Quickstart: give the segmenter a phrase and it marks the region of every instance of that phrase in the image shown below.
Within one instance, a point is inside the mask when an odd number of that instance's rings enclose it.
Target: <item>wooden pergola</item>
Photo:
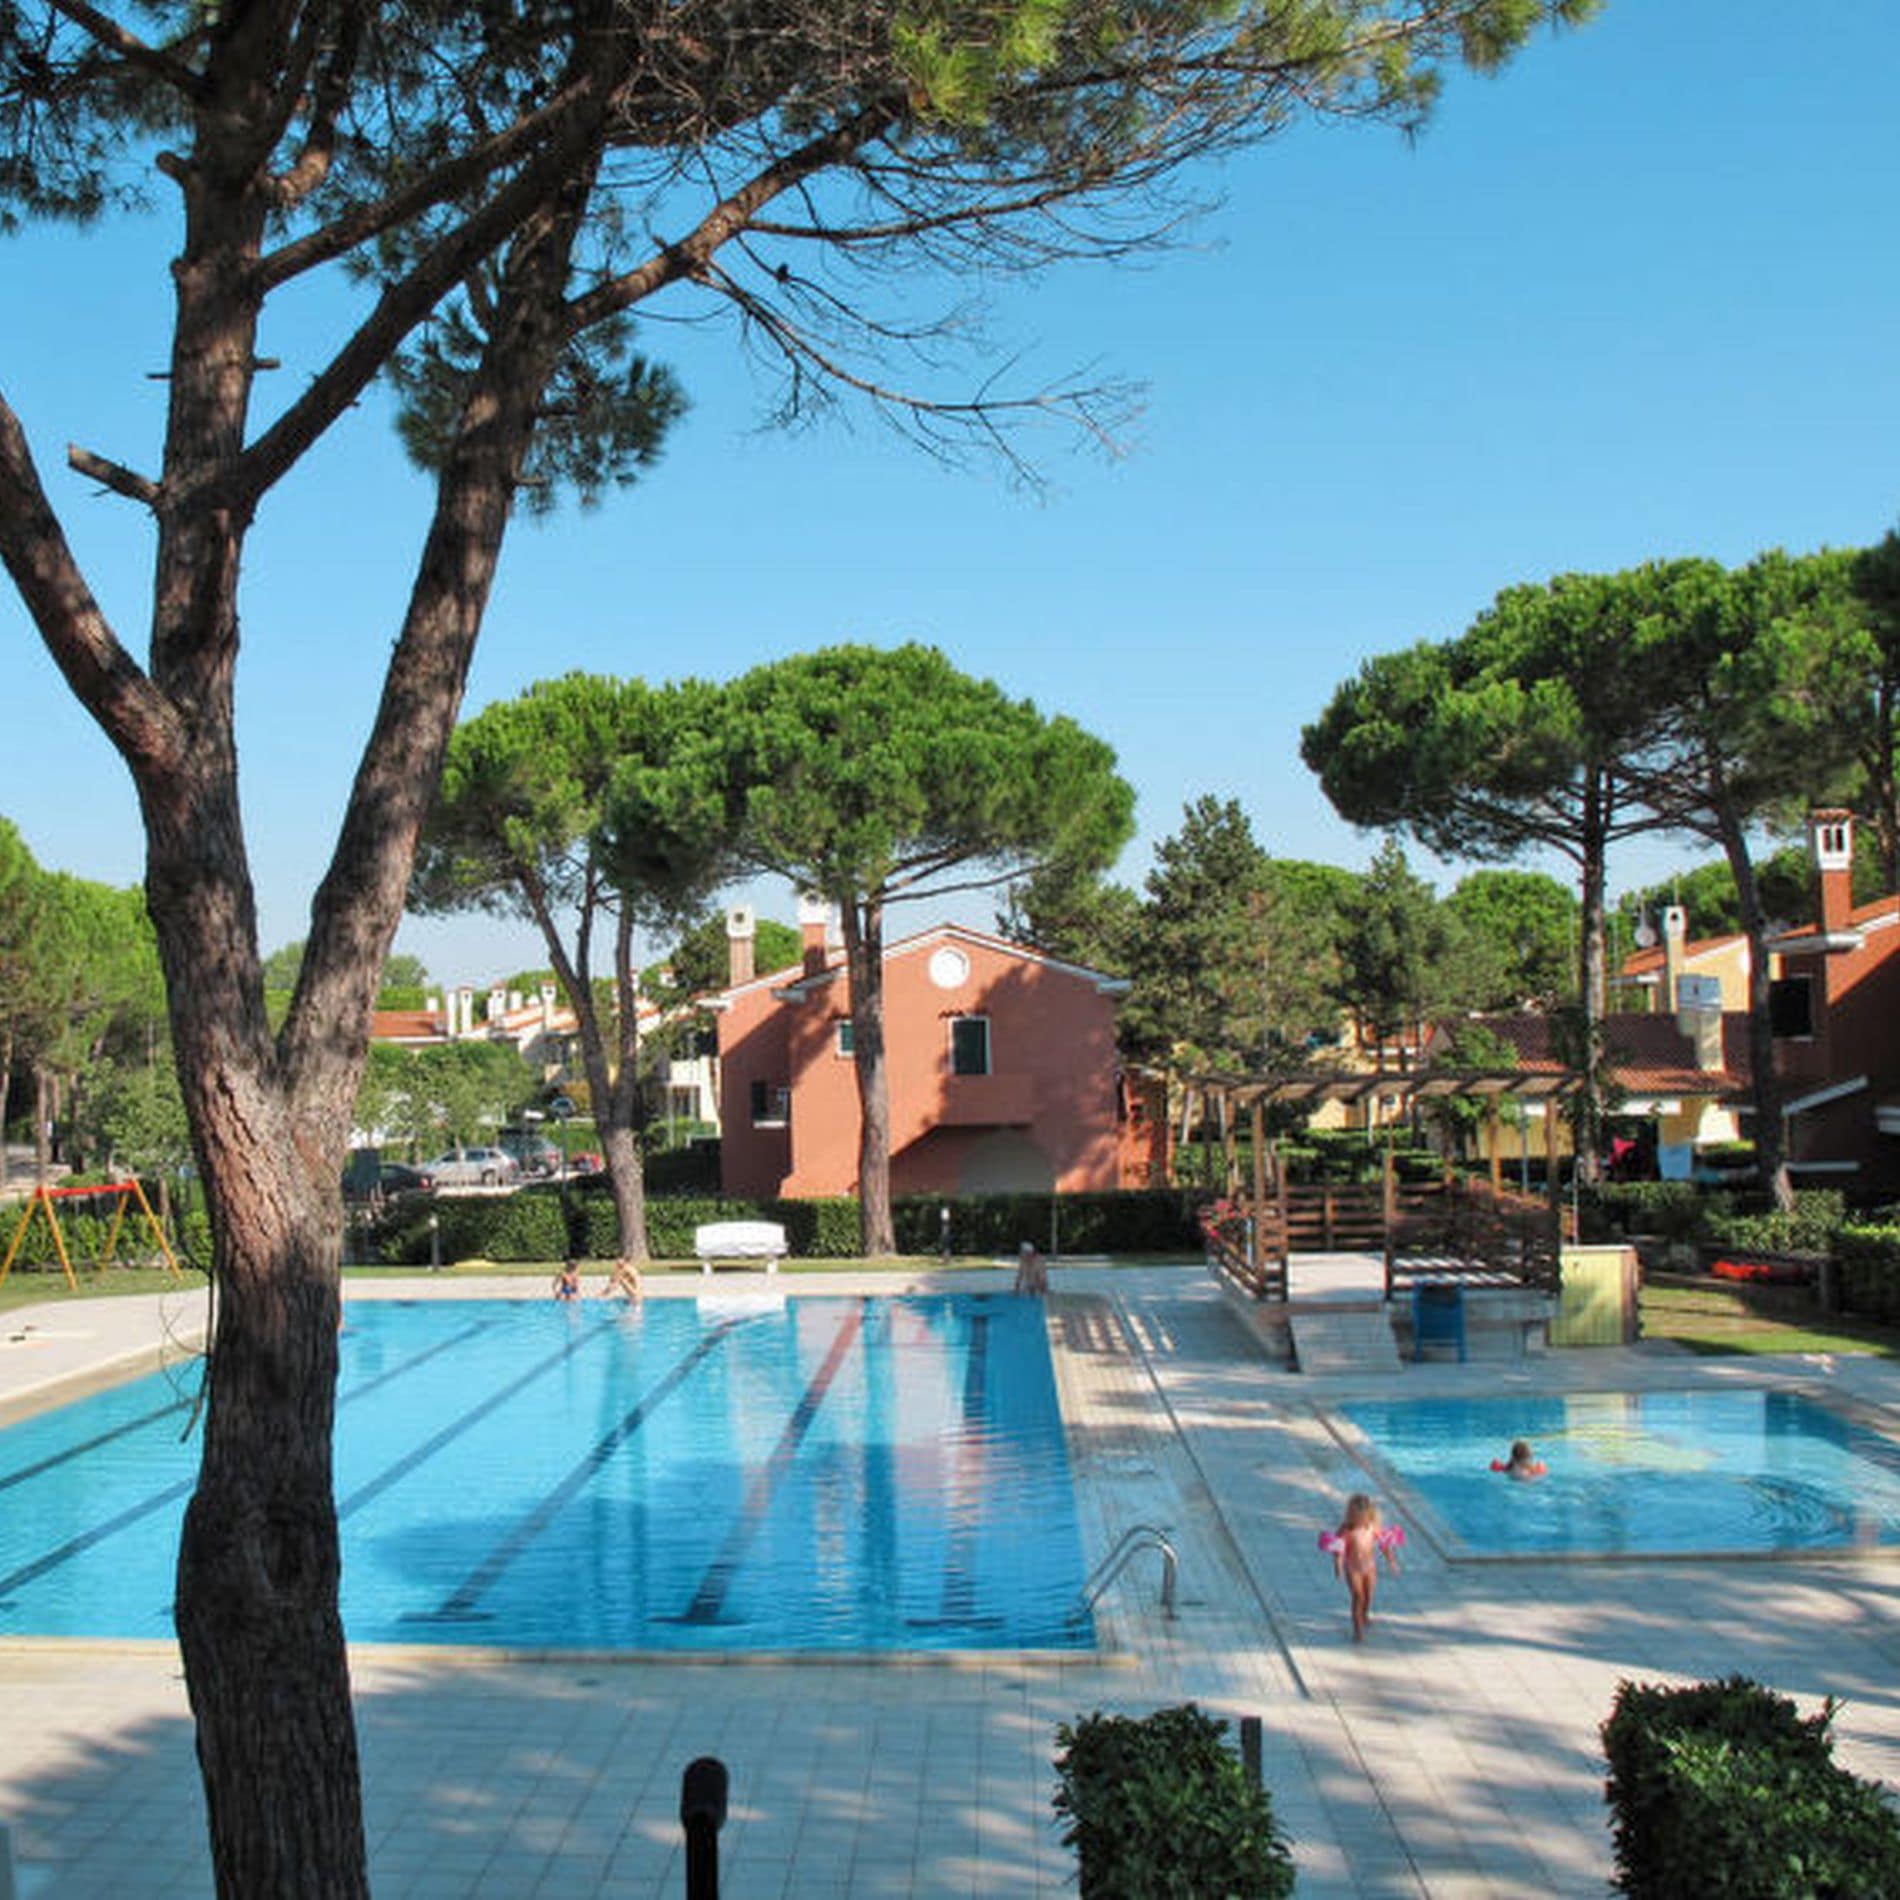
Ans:
[[[1286,1296],[1286,1258],[1299,1223],[1275,1149],[1264,1133],[1270,1106],[1314,1110],[1332,1102],[1355,1106],[1377,1100],[1394,1112],[1429,1102],[1468,1101],[1546,1106],[1547,1203],[1504,1191],[1497,1148],[1492,1146],[1490,1190],[1481,1198],[1450,1174],[1429,1188],[1402,1186],[1389,1146],[1385,1153],[1376,1232],[1385,1260],[1388,1298],[1415,1274],[1407,1259],[1429,1260],[1431,1277],[1509,1278],[1538,1283],[1554,1278],[1562,1225],[1556,1107],[1580,1088],[1580,1078],[1567,1071],[1521,1069],[1471,1072],[1367,1073],[1299,1071],[1245,1075],[1195,1075],[1184,1079],[1183,1125],[1193,1116],[1196,1100],[1218,1115],[1230,1159],[1228,1193],[1237,1200],[1238,1233],[1224,1239],[1210,1229],[1210,1249],[1224,1269],[1260,1298]],[[1244,1191],[1233,1162],[1232,1136],[1244,1114],[1250,1123],[1251,1179]],[[1326,1245],[1333,1242],[1332,1198],[1320,1209]]]

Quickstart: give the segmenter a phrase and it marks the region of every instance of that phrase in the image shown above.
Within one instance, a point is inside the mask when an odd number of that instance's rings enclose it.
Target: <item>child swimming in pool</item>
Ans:
[[[1354,1494],[1348,1499],[1338,1532],[1322,1536],[1322,1547],[1331,1550],[1336,1576],[1344,1577],[1349,1591],[1353,1639],[1363,1641],[1371,1612],[1380,1556],[1394,1575],[1400,1572],[1394,1549],[1404,1540],[1401,1526],[1383,1527],[1377,1505],[1367,1494]]]
[[[1521,1439],[1513,1442],[1507,1460],[1492,1460],[1491,1469],[1515,1480],[1531,1480],[1547,1475],[1547,1465],[1536,1458],[1529,1442]]]

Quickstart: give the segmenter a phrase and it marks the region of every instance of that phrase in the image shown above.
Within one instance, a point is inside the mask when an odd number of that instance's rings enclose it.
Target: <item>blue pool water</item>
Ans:
[[[1041,1302],[986,1296],[723,1298],[616,1303],[357,1303],[342,1339],[335,1474],[344,1552],[343,1615],[353,1641],[684,1651],[1089,1648],[1093,1627],[1070,1617],[1083,1580],[1080,1542]],[[0,1634],[168,1636],[176,1539],[198,1452],[184,1439],[196,1367],[116,1388],[0,1432]]]
[[[1880,1435],[1796,1394],[1762,1390],[1366,1402],[1341,1408],[1395,1481],[1402,1508],[1409,1501],[1453,1555],[1487,1556],[1817,1552],[1900,1544],[1900,1449]],[[1487,1468],[1518,1438],[1528,1439],[1550,1471],[1536,1482],[1515,1482]]]

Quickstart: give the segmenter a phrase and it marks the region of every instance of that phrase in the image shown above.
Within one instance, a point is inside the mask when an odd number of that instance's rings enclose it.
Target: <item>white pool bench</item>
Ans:
[[[764,1261],[767,1273],[776,1273],[778,1262],[788,1252],[783,1225],[775,1222],[736,1220],[701,1224],[695,1228],[695,1251],[704,1274],[710,1274],[715,1262],[747,1264]]]

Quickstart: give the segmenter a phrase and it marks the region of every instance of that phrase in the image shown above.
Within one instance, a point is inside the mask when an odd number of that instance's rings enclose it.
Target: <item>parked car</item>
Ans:
[[[427,1191],[434,1186],[432,1178],[421,1168],[404,1164],[386,1162],[381,1165],[378,1171],[376,1190],[383,1198],[391,1198],[401,1194]]]
[[[499,1147],[470,1147],[457,1150],[422,1164],[421,1171],[436,1189],[494,1185],[511,1185],[518,1181],[521,1172],[514,1158]]]
[[[604,1172],[604,1159],[598,1152],[584,1151],[571,1155],[568,1165],[570,1174],[578,1176],[598,1174]]]
[[[515,1159],[523,1177],[530,1179],[547,1178],[559,1173],[560,1151],[552,1141],[541,1135],[526,1130],[502,1130],[498,1137],[498,1146]]]

